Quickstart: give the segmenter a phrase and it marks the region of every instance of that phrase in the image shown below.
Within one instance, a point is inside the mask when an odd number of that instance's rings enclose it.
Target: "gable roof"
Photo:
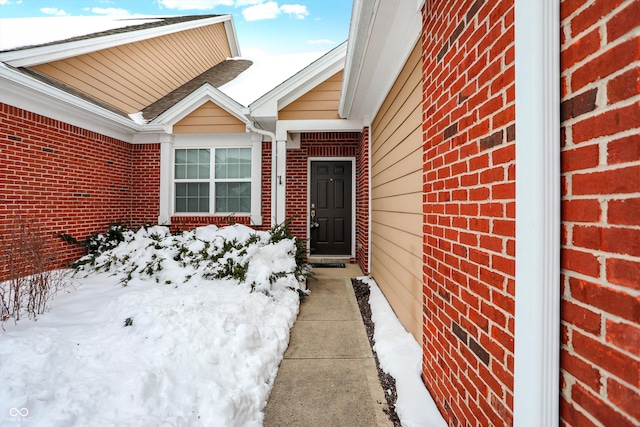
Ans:
[[[19,47],[0,52],[0,61],[15,67],[27,67],[68,58],[109,48],[187,30],[218,23],[224,23],[232,56],[241,55],[233,22],[231,15],[200,15],[196,16],[164,17],[139,17],[130,22],[143,22],[135,25],[127,26],[128,20],[112,20],[126,26],[83,35],[81,35],[51,42]],[[73,17],[89,20],[93,17]],[[4,26],[10,20],[2,20]],[[38,18],[52,20],[57,18]]]
[[[204,104],[208,102],[212,102],[239,120],[248,124],[249,120],[245,114],[245,107],[208,83],[204,84],[176,103],[167,110],[154,119],[150,124],[156,124],[164,126],[165,132],[172,133],[173,125]]]
[[[186,97],[196,89],[206,83],[213,87],[217,88],[234,79],[252,65],[252,61],[246,60],[241,60],[232,59],[221,62],[163,97],[142,110],[143,118],[148,121],[152,120],[178,102]]]
[[[278,115],[278,111],[291,103],[318,85],[338,72],[344,69],[345,59],[347,48],[347,42],[344,42],[264,95],[249,105],[251,117],[265,129],[275,130],[275,122]]]

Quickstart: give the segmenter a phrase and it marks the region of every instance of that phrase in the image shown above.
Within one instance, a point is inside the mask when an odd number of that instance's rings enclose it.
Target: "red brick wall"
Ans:
[[[562,286],[561,409],[562,425],[571,426],[640,426],[640,98],[640,2],[632,0],[622,1],[561,1],[562,137],[562,223],[561,282]]]
[[[132,146],[127,143],[13,107],[0,103],[0,233],[5,236],[9,233],[13,217],[20,215],[38,222],[56,249],[58,265],[71,261],[84,253],[82,249],[63,242],[56,234],[66,233],[78,239],[83,239],[91,234],[104,231],[110,223],[117,221],[128,223],[131,217],[132,175]],[[0,270],[0,276],[6,273],[4,262]]]
[[[159,209],[160,167],[160,143],[154,144],[137,144],[132,146],[132,182],[133,194],[132,201],[131,222],[133,226],[138,226],[147,223],[157,224]]]
[[[445,419],[452,425],[479,426],[512,424],[513,407],[515,253],[515,137],[514,0],[430,0],[423,11],[422,53],[423,57],[424,213],[424,302],[425,308],[423,378]]]
[[[319,132],[315,133],[301,133],[301,145],[299,149],[287,149],[286,170],[287,177],[286,184],[286,217],[291,220],[291,230],[293,234],[302,239],[308,239],[307,232],[308,220],[307,215],[308,157],[356,157],[360,132]]]
[[[359,138],[356,162],[356,218],[355,222],[356,230],[356,260],[364,274],[368,274],[369,252],[369,148],[369,128],[365,128]]]

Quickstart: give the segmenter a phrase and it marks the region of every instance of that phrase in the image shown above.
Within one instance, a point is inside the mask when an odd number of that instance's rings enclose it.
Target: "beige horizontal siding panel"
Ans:
[[[279,112],[279,120],[327,120],[340,119],[340,117],[336,107],[336,111],[295,111]]]
[[[417,43],[373,121],[371,128],[371,273],[387,298],[404,327],[421,343],[423,315],[422,308],[422,256],[423,250],[422,233],[423,217],[422,194],[422,133],[420,43]]]
[[[246,124],[223,109],[212,102],[207,102],[183,118],[173,126],[173,134],[210,133],[246,133]]]
[[[395,224],[391,225],[384,225],[380,224],[374,235],[382,238],[386,242],[385,246],[390,247],[389,252],[390,256],[398,262],[409,256],[404,266],[407,270],[411,272],[417,277],[422,278],[422,261],[423,239],[421,235],[417,235],[412,232],[403,231],[395,227]],[[392,248],[388,245],[396,246]]]
[[[137,112],[224,60],[231,55],[229,43],[223,23],[211,25],[153,38],[36,66],[32,69],[102,101],[128,114]]]
[[[324,119],[340,119],[338,111],[343,75],[343,70],[335,74],[306,93],[291,103],[279,110],[278,117],[281,120],[301,120]]]
[[[174,134],[208,134],[231,133],[240,133],[244,132],[244,126],[212,125],[188,126],[174,126],[173,131]]]
[[[422,213],[422,198],[415,197],[415,194],[405,194],[389,197],[377,197],[377,195],[372,195],[372,210],[379,210],[389,212],[397,212]]]
[[[379,286],[392,307],[399,320],[408,332],[412,334],[417,341],[421,342],[423,317],[422,304],[422,280],[403,273],[402,266],[387,256],[387,254],[373,246],[372,251],[372,267],[371,275]],[[419,294],[418,298],[410,293],[405,286],[407,284]],[[408,279],[403,279],[400,277],[408,277]]]
[[[372,146],[372,157],[378,158],[384,156],[384,153],[378,153],[379,149],[384,149],[385,144],[381,144],[382,141],[387,141],[391,139],[398,141],[403,139],[410,134],[416,129],[421,129],[422,122],[421,96],[418,89],[412,93],[411,103],[407,102],[403,104],[398,111],[398,114],[391,116],[391,121],[387,123],[383,123],[383,126],[372,126],[372,132],[377,135],[377,142],[376,146]]]
[[[376,211],[371,213],[371,222],[377,226],[381,226],[385,225],[390,227],[422,238],[422,235],[417,233],[422,230],[422,213],[418,214],[414,213],[400,212],[392,212]]]
[[[416,150],[408,156],[404,157],[389,167],[383,168],[377,166],[372,168],[372,179],[371,177],[372,189],[383,183],[389,182],[416,171],[421,171],[422,163],[421,155],[419,159],[418,158],[419,150]],[[420,185],[420,192],[422,189],[422,175],[417,181]]]
[[[422,134],[421,129],[415,129],[412,133],[403,140],[399,142],[394,141],[387,144],[389,146],[393,145],[390,150],[387,151],[385,146],[385,156],[379,157],[374,163],[372,160],[372,174],[377,174],[394,167],[404,159],[409,158],[417,157],[418,155],[422,156],[422,144],[420,143]],[[415,170],[422,170],[422,163],[416,167],[414,158],[414,166],[412,169],[405,171],[405,174],[410,173]]]
[[[394,195],[403,194],[415,194],[422,198],[422,185],[421,183],[422,171],[415,171],[415,172],[407,174],[396,179],[382,183],[376,183],[375,188],[377,198],[389,197]]]

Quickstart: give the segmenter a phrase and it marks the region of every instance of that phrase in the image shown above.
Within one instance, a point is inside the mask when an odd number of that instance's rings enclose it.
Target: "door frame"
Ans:
[[[311,191],[311,163],[319,161],[350,161],[352,165],[351,172],[352,201],[351,224],[351,239],[350,258],[355,258],[356,238],[356,157],[307,157],[307,193],[306,214],[307,244],[306,242],[307,251],[310,255],[310,246],[311,230],[309,221],[310,215],[310,209],[311,199],[310,195]]]

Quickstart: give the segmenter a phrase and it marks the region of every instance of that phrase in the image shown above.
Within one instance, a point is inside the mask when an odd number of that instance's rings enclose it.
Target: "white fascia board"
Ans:
[[[341,117],[345,118],[351,110],[355,89],[357,86],[360,74],[362,70],[362,61],[369,41],[370,33],[377,5],[377,1],[354,0],[352,11],[351,22],[349,33],[344,76],[342,88],[342,93],[339,105],[339,113]]]
[[[276,140],[281,141],[286,141],[288,132],[296,133],[303,132],[358,132],[363,130],[363,122],[359,120],[351,120],[333,119],[331,120],[279,120],[276,124]]]
[[[224,22],[225,29],[228,40],[231,53],[231,57],[241,57],[241,52],[238,40],[234,22],[232,18],[225,21]]]
[[[278,110],[284,107],[339,71],[344,68],[344,61],[346,56],[347,42],[344,42],[296,74],[249,105],[252,117],[277,117]]]
[[[0,102],[76,126],[127,142],[133,142],[133,135],[140,130],[141,126],[129,119],[46,84],[0,63]]]
[[[364,1],[359,10],[360,18],[353,24],[359,27],[353,30],[355,38],[351,43],[351,48],[347,61],[347,72],[343,85],[343,90],[339,113],[343,117],[350,119],[361,119],[367,117],[375,117],[386,96],[400,73],[415,44],[420,38],[422,23],[421,12],[416,9],[416,3],[409,1],[378,0],[371,11],[371,5]]]
[[[113,47],[166,35],[182,31],[220,23],[232,20],[231,14],[216,17],[206,18],[140,30],[68,42],[64,42],[46,46],[29,48],[6,52],[0,54],[0,61],[15,67],[28,67],[81,55]],[[230,48],[233,53],[232,41],[237,47],[237,40],[229,38]]]
[[[205,103],[210,101],[217,105],[241,121],[248,124],[250,122],[244,113],[245,108],[240,104],[219,90],[208,83],[205,83],[159,116],[154,119],[150,124],[157,125],[163,125],[166,132],[171,134],[173,125]]]

